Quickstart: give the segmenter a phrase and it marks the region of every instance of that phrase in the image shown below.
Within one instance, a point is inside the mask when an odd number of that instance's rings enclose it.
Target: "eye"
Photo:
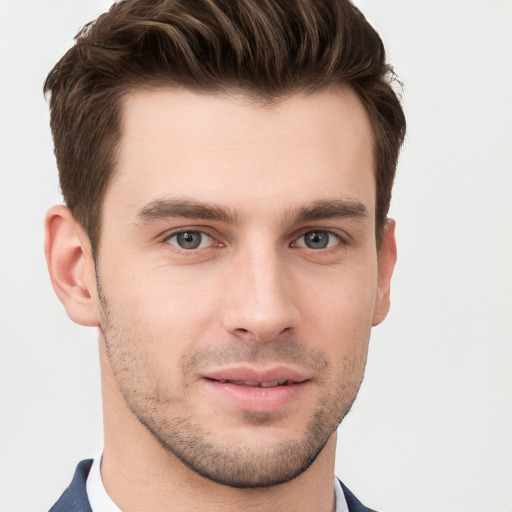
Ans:
[[[294,244],[295,246],[302,247],[306,247],[310,249],[324,249],[332,247],[340,243],[341,242],[341,238],[333,233],[328,231],[316,230],[314,231],[310,231],[302,235]]]
[[[200,231],[191,231],[184,231],[172,234],[165,242],[181,249],[187,250],[200,249],[212,246],[215,243],[213,238],[205,233]]]

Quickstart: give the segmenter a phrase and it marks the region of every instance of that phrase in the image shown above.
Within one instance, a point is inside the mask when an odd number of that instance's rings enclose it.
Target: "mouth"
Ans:
[[[247,368],[233,368],[210,372],[202,377],[207,389],[215,394],[215,401],[246,411],[257,411],[266,412],[276,410],[292,404],[308,388],[311,381],[311,377],[302,373],[286,367],[278,367],[260,371]]]
[[[258,382],[259,381],[253,381],[231,380],[221,379],[217,381],[223,384],[227,383],[240,386],[242,386],[268,388],[283,386],[293,385],[295,382],[288,380],[278,380]],[[210,379],[215,380],[216,379]]]
[[[288,366],[281,365],[272,367],[263,368],[245,367],[246,366],[215,369],[202,374],[204,378],[224,383],[228,382],[234,384],[252,387],[271,387],[287,385],[303,382],[310,379],[312,376],[305,372]]]

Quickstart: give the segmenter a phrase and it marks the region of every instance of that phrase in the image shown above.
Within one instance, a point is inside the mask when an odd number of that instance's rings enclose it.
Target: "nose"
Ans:
[[[263,250],[259,251],[247,251],[238,255],[225,280],[224,308],[223,313],[223,326],[231,335],[240,339],[264,342],[271,341],[284,332],[291,332],[299,326],[300,320],[300,314],[296,304],[297,297],[294,293],[293,281],[290,268],[279,254]]]

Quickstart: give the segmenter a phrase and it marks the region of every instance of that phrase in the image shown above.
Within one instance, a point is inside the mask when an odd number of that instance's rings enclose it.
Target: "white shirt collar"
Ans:
[[[335,477],[334,481],[335,493],[335,512],[349,512],[348,507],[340,481]]]
[[[86,482],[86,489],[89,501],[93,512],[122,512],[120,508],[115,504],[108,494],[103,484],[100,469],[101,461],[101,457],[94,460]],[[335,512],[349,512],[345,497],[339,480],[335,477],[334,481],[335,499]]]
[[[93,512],[122,512],[120,508],[115,504],[108,494],[103,484],[100,470],[101,458],[95,458],[89,473],[86,484],[86,489],[88,498]]]

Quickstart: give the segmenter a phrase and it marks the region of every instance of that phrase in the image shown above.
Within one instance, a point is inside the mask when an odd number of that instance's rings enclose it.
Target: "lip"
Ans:
[[[295,383],[303,382],[312,378],[303,372],[299,371],[287,366],[275,366],[266,368],[238,367],[225,368],[209,371],[201,376],[207,379],[219,381],[239,381],[262,382],[269,382],[277,380],[282,380],[291,381]]]
[[[236,408],[247,411],[268,412],[280,409],[294,402],[310,386],[311,377],[302,372],[286,366],[278,366],[269,368],[260,369],[247,367],[224,368],[211,371],[201,376],[206,389],[215,395],[218,400],[230,404]],[[282,385],[270,387],[259,387],[253,383],[271,383],[275,381],[287,381],[286,385]],[[241,385],[240,382],[252,383],[250,385]]]

